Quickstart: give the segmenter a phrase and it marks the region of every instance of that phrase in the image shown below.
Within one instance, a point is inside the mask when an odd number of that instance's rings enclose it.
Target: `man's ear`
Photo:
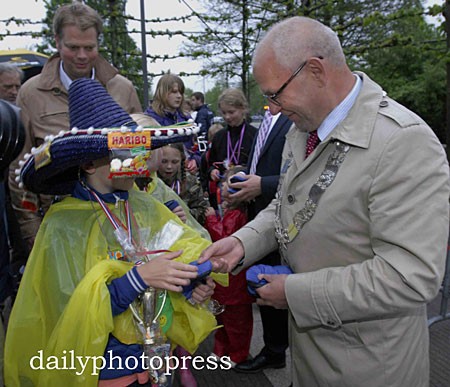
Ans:
[[[310,68],[310,70],[314,80],[320,84],[321,86],[325,86],[327,77],[327,71],[322,60],[319,58],[314,57],[309,59],[309,63],[308,64]]]
[[[56,45],[56,48],[59,49],[60,49],[60,47],[61,41],[59,36],[57,35],[54,36],[54,37]]]

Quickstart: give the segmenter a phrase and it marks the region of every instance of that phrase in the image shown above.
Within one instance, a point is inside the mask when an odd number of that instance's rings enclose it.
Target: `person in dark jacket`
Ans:
[[[280,114],[272,116],[268,110],[269,130],[262,142],[258,151],[259,139],[255,138],[250,157],[249,167],[245,182],[230,184],[230,188],[235,189],[236,193],[227,196],[227,189],[224,195],[233,205],[248,202],[248,217],[249,221],[253,220],[259,212],[266,208],[275,195],[279,181],[283,147],[285,143],[285,137],[292,125],[292,121],[287,116]],[[258,355],[252,359],[236,364],[235,371],[245,373],[252,373],[268,368],[283,368],[285,364],[285,352],[288,347],[288,314],[286,309],[276,309],[270,306],[259,306],[263,331],[264,346]],[[259,263],[273,266],[282,264],[279,251],[274,251],[262,259]],[[262,124],[259,132],[263,131]]]
[[[208,138],[208,131],[212,123],[214,117],[213,113],[205,102],[205,98],[203,93],[199,92],[194,92],[191,97],[190,101],[193,109],[197,112],[195,119],[195,121],[200,127],[200,135],[204,135]]]
[[[14,282],[11,274],[10,263],[11,229],[12,220],[7,210],[7,194],[6,173],[9,165],[18,155],[23,147],[25,139],[25,131],[19,117],[19,110],[10,103],[0,98],[0,148],[2,151],[0,158],[0,384],[3,380],[4,342],[4,337],[12,301]]]

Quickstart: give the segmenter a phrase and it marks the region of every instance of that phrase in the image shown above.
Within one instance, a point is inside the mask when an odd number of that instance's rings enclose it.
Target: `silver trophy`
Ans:
[[[170,357],[170,344],[162,331],[159,320],[165,305],[169,301],[167,291],[149,287],[143,292],[130,305],[138,335],[142,340],[147,369],[152,383],[161,387],[167,387],[171,385],[171,376],[168,372],[171,368],[167,363]],[[139,230],[139,240],[146,242],[144,247],[141,247],[140,251],[158,251],[170,248],[181,236],[184,232],[184,228],[172,220],[169,220],[157,234],[151,235],[150,229],[143,229]],[[155,254],[152,256],[145,255],[141,261],[148,262],[159,254]],[[136,257],[135,252],[130,249],[129,257]],[[127,247],[124,242],[123,248],[125,252]]]
[[[142,340],[146,364],[152,384],[163,387],[170,386],[170,381],[167,374],[166,376],[165,370],[170,368],[164,365],[170,355],[170,345],[162,331],[159,322],[159,318],[163,309],[167,296],[167,292],[158,290],[150,287],[140,294],[138,298],[130,305],[134,318],[135,325]]]

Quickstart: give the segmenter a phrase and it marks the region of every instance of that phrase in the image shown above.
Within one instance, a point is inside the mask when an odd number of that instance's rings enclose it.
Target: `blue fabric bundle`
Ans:
[[[203,262],[205,263],[200,264],[196,261],[194,261],[189,264],[199,267],[198,268],[198,275],[195,279],[191,280],[191,282],[189,285],[183,286],[183,295],[187,298],[185,299],[189,299],[192,297],[192,293],[195,287],[200,284],[203,283],[210,273],[211,273],[212,269],[212,263],[209,261]]]
[[[250,267],[247,271],[246,275],[247,283],[247,287],[249,294],[258,298],[259,296],[255,289],[263,286],[267,284],[267,281],[264,279],[259,279],[258,276],[260,274],[268,274],[272,275],[287,274],[293,274],[292,270],[288,266],[282,265],[273,266],[260,264]]]

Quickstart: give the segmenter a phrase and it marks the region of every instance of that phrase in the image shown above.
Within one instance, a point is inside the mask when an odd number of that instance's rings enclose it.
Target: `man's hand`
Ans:
[[[208,260],[210,260],[213,266],[213,271],[218,272],[227,273],[232,271],[238,263],[244,256],[244,249],[240,240],[235,237],[228,237],[215,242],[202,252],[198,260],[198,263],[202,263]]]
[[[238,190],[238,192],[229,195],[229,199],[232,205],[235,205],[252,200],[258,196],[262,194],[261,185],[261,177],[257,175],[245,175],[246,180],[242,182],[231,183],[228,178],[228,187]]]
[[[256,290],[260,297],[257,300],[257,304],[260,305],[271,306],[277,309],[287,309],[288,305],[285,292],[285,282],[288,275],[286,274],[277,274],[273,275],[265,274],[258,275],[258,279],[264,279],[269,283],[257,289]]]

